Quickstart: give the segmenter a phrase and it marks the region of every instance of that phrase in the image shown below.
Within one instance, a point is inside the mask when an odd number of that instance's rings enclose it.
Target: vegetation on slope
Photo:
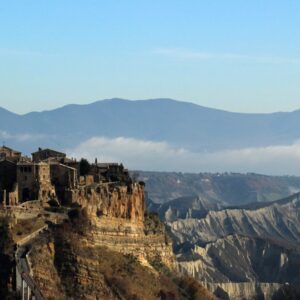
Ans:
[[[32,263],[37,280],[47,298],[58,299],[123,299],[133,300],[144,299],[150,300],[159,299],[188,299],[192,300],[213,299],[209,292],[193,279],[186,277],[182,277],[165,267],[158,258],[151,261],[152,269],[141,264],[134,255],[124,255],[104,247],[92,245],[85,235],[86,231],[90,229],[84,210],[77,209],[70,214],[70,221],[61,226],[55,228],[49,236],[47,241],[37,244],[31,253]],[[47,265],[40,263],[47,260]],[[47,272],[51,274],[47,280]]]
[[[8,216],[0,216],[0,299],[17,299],[16,294],[12,292],[12,283],[13,285],[12,279],[13,273],[14,249],[14,245],[11,233],[9,227],[10,220]]]

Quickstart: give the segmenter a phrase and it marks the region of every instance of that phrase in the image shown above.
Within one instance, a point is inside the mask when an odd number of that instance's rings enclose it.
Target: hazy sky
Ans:
[[[16,112],[23,113],[33,110],[49,109],[71,103],[87,103],[100,99],[116,97],[138,99],[165,97],[191,101],[202,105],[234,111],[253,112],[289,111],[300,108],[300,1],[252,0],[253,1],[176,0],[78,1],[57,0],[41,1],[0,1],[0,106]]]

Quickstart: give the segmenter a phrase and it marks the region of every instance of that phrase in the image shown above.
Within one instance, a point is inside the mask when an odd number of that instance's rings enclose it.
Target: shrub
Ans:
[[[82,158],[80,161],[79,167],[80,171],[80,175],[83,176],[87,175],[89,173],[91,166],[87,159]]]

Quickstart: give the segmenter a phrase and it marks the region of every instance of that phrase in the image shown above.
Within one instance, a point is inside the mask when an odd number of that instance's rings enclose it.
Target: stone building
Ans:
[[[11,160],[16,161],[21,158],[21,152],[19,152],[8,147],[4,146],[3,146],[1,147],[0,148],[0,159],[7,159]]]
[[[56,195],[60,202],[63,203],[65,202],[66,194],[66,190],[74,189],[77,187],[78,183],[78,174],[77,169],[63,164],[56,161],[50,161],[49,166],[50,164],[50,171],[51,181],[54,187],[55,187]]]
[[[50,165],[45,162],[35,162],[21,161],[17,163],[17,175],[18,193],[19,201],[22,202],[30,200],[48,200],[52,197],[55,197],[55,189],[51,182],[50,169]]]
[[[97,163],[93,164],[92,163],[90,170],[90,174],[93,175],[96,182],[105,181],[110,181],[115,182],[119,181],[123,182],[127,182],[131,181],[128,170],[124,168],[125,167],[121,164],[115,163]]]
[[[127,190],[131,192],[132,186],[132,181],[129,175],[128,170],[124,168],[122,164],[112,163],[98,163],[97,160],[92,164],[89,165],[88,171],[84,176],[80,176],[81,163],[73,159],[68,158],[65,153],[50,149],[43,149],[39,148],[38,151],[32,153],[32,159],[26,157],[22,157],[21,152],[16,151],[4,146],[0,150],[0,204],[5,205],[14,205],[31,200],[41,200],[45,203],[55,199],[59,203],[64,204],[76,202],[82,197],[86,197],[90,198],[92,190],[96,191],[103,189],[103,184],[110,183],[122,183],[123,186],[127,186]],[[99,195],[96,193],[93,198],[96,199],[95,195]]]
[[[32,153],[32,160],[35,162],[37,162],[45,160],[49,158],[63,159],[66,158],[66,154],[55,150],[49,149],[50,148],[45,149],[39,148],[38,151]]]

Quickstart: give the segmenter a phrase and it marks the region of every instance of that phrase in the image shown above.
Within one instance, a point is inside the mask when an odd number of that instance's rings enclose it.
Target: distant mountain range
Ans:
[[[92,137],[98,136],[110,138],[125,137],[159,142],[163,141],[175,147],[182,147],[188,150],[198,152],[275,145],[289,144],[300,138],[300,109],[294,112],[263,114],[253,114],[235,113],[203,107],[195,104],[167,99],[159,99],[136,101],[132,101],[120,99],[112,99],[99,101],[86,105],[68,105],[54,110],[39,112],[33,112],[22,115],[16,114],[0,108],[0,138],[8,144],[22,150],[29,152],[33,150],[38,146],[49,146],[61,149],[72,148]]]

